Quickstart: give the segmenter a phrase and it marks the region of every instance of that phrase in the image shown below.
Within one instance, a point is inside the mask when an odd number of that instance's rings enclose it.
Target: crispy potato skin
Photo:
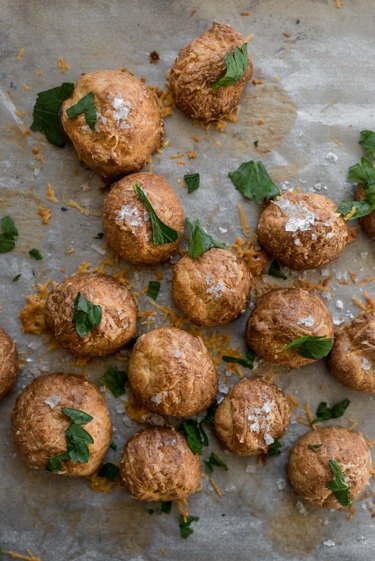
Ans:
[[[222,445],[233,453],[242,456],[247,456],[267,453],[269,445],[265,439],[265,434],[269,435],[274,439],[281,437],[285,431],[291,415],[292,408],[287,396],[279,387],[261,377],[252,377],[238,383],[232,388],[216,410],[214,424],[216,434]],[[266,406],[271,404],[269,413]],[[258,409],[258,413],[254,414],[254,408]]]
[[[371,240],[375,241],[375,210],[368,215],[360,219],[360,223],[363,229],[367,234]],[[361,200],[365,199],[365,193],[362,185],[359,185],[357,189],[356,196],[357,200]]]
[[[350,495],[352,499],[357,498],[368,485],[372,469],[371,454],[363,436],[358,432],[353,432],[346,428],[339,426],[328,426],[314,429],[303,435],[294,445],[290,453],[288,467],[288,475],[295,493],[303,499],[318,506],[343,510],[345,508],[339,503],[331,490],[325,486],[334,478],[329,466],[329,460],[335,460],[343,471],[346,481],[350,488]],[[323,444],[320,448],[313,450],[308,449],[308,445]]]
[[[77,356],[104,356],[113,353],[128,343],[131,339],[135,337],[137,316],[137,307],[133,298],[127,289],[109,276],[92,273],[75,275],[68,278],[51,291],[47,299],[45,309],[45,321],[59,344]],[[75,326],[72,322],[74,310],[74,301],[78,293],[93,304],[102,306],[102,319],[100,324],[91,331],[84,339],[77,334]]]
[[[120,475],[129,492],[138,499],[150,501],[167,501],[186,498],[201,487],[201,473],[199,455],[195,455],[190,449],[184,436],[180,433],[171,428],[163,427],[150,427],[141,430],[134,434],[126,443],[120,465]]]
[[[175,266],[173,271],[172,294],[175,303],[193,323],[199,326],[204,326],[224,324],[232,321],[241,315],[246,309],[250,298],[251,280],[251,275],[244,261],[229,250],[216,248],[212,248],[197,259],[192,259],[189,255],[185,255]]]
[[[341,216],[337,214],[337,205],[327,197],[314,193],[287,192],[269,203],[262,212],[257,229],[258,240],[262,247],[282,264],[294,270],[308,270],[322,267],[334,260],[340,255],[349,241],[349,235],[347,226]]]
[[[253,73],[253,68],[250,56],[248,68],[240,80],[234,86],[220,87],[214,90],[210,87],[225,74],[226,67],[224,62],[226,54],[243,45],[244,41],[242,35],[234,30],[231,26],[214,22],[211,28],[199,37],[188,44],[181,50],[171,70],[170,83],[175,99],[176,105],[185,113],[192,118],[205,122],[215,121],[229,113],[238,106],[243,90]]]
[[[130,358],[128,369],[128,378],[135,396],[138,400],[150,410],[162,414],[182,417],[194,414],[207,408],[215,401],[217,390],[217,373],[211,356],[200,337],[196,337],[181,329],[170,327],[165,327],[151,331],[137,340]]]
[[[53,373],[46,375],[40,376],[27,386],[18,397],[13,410],[11,419],[14,444],[22,459],[32,468],[46,469],[49,458],[66,452],[67,446],[65,431],[70,424],[70,420],[62,411],[63,407],[78,409],[92,416],[93,420],[82,427],[92,436],[94,443],[88,445],[90,453],[89,463],[84,464],[63,460],[63,469],[59,474],[74,476],[86,476],[95,472],[102,462],[110,443],[112,426],[108,409],[102,395],[96,386],[79,376],[60,373]],[[61,398],[53,409],[44,401],[54,397]]]
[[[314,359],[305,358],[298,354],[296,349],[281,350],[282,347],[297,338],[309,335],[333,338],[334,330],[331,315],[323,300],[319,297],[305,290],[297,288],[279,289],[265,294],[256,305],[249,318],[246,330],[246,341],[257,356],[271,362],[285,365],[293,368],[297,368],[314,362]]]
[[[135,173],[122,179],[113,185],[104,203],[104,217],[103,226],[107,241],[114,251],[129,262],[136,264],[153,264],[165,261],[177,253],[180,240],[184,230],[184,212],[178,197],[165,179],[159,175],[148,173]],[[153,243],[151,223],[145,205],[136,194],[133,188],[133,184],[138,184],[145,192],[157,215],[165,224],[177,231],[179,236],[176,242],[156,246]]]
[[[10,391],[16,380],[18,369],[18,357],[15,343],[4,330],[0,328],[0,399],[6,396]]]
[[[335,339],[332,351],[329,356],[328,361],[329,368],[336,378],[345,385],[354,390],[372,393],[375,393],[375,312],[367,312],[362,314],[355,320],[342,326],[335,334]]]
[[[72,96],[63,102],[61,119],[64,130],[73,143],[79,158],[95,171],[106,179],[118,177],[139,170],[146,162],[152,153],[160,147],[163,136],[163,124],[160,112],[155,98],[151,91],[139,80],[128,72],[105,70],[99,70],[94,72],[82,75],[76,85]],[[83,113],[76,117],[71,119],[67,116],[66,110],[75,104],[90,92],[94,92],[94,101],[98,114],[98,118],[95,131],[89,128]],[[123,100],[129,105],[130,109],[126,118],[120,119],[121,107],[116,106],[115,99]]]

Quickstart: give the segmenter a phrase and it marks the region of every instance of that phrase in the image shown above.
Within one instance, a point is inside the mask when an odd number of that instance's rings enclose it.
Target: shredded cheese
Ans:
[[[50,208],[42,207],[44,206],[39,206],[38,210],[38,214],[41,218],[41,221],[43,225],[44,225],[48,224],[52,216],[52,211]]]
[[[51,183],[49,183],[47,184],[46,197],[47,199],[56,204],[59,202],[59,201],[56,196],[52,186]]]
[[[18,53],[16,59],[18,61],[20,61],[22,58],[24,54],[24,48],[21,48]]]

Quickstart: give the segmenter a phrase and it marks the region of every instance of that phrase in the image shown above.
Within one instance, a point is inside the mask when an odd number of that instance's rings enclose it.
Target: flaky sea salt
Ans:
[[[336,546],[336,543],[332,540],[331,539],[324,541],[323,544],[325,547],[331,548]]]
[[[361,361],[361,365],[362,369],[366,370],[370,370],[371,368],[371,364],[369,360],[365,357],[362,357]]]
[[[213,295],[215,299],[220,299],[225,288],[223,281],[219,280],[215,285],[215,283],[211,275],[207,274],[205,277],[206,283],[208,285],[207,292],[208,293]]]
[[[154,403],[158,405],[162,402],[163,398],[163,397],[167,397],[169,392],[166,390],[152,396],[150,400]]]
[[[276,480],[276,486],[278,490],[283,490],[286,486],[286,482],[285,480],[280,478]]]
[[[264,439],[265,443],[267,446],[273,443],[274,441],[274,439],[270,434],[266,433],[264,435]]]
[[[56,395],[53,395],[49,397],[43,402],[46,404],[53,410],[56,406],[61,401],[61,397]]]
[[[306,316],[308,317],[298,319],[297,324],[301,325],[305,325],[307,327],[311,327],[314,325],[315,321],[313,317],[311,316]]]
[[[328,152],[326,156],[326,160],[331,162],[333,163],[337,163],[338,160],[338,156],[332,152]]]
[[[175,358],[180,358],[182,355],[181,351],[177,350],[176,350],[174,354]]]
[[[344,308],[344,304],[342,300],[337,300],[336,303],[336,308],[340,310],[342,310]]]
[[[290,232],[305,231],[309,230],[312,224],[318,220],[317,216],[305,206],[301,203],[295,203],[285,197],[281,197],[272,202],[287,216],[288,219],[285,226],[285,230]]]
[[[126,121],[133,106],[127,101],[120,97],[115,97],[112,103],[112,106],[114,110],[113,115],[117,125],[123,129],[130,128],[131,124]]]
[[[136,228],[142,226],[143,222],[149,220],[149,216],[148,212],[141,213],[138,208],[128,204],[127,205],[123,205],[117,213],[117,216],[115,220],[117,224],[118,223],[126,222],[131,226]]]

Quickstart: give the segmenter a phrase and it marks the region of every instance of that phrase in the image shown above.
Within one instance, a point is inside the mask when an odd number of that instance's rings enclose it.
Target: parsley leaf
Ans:
[[[360,132],[360,139],[359,144],[363,147],[367,157],[372,160],[375,160],[375,132],[368,130],[364,130]]]
[[[224,355],[222,358],[223,361],[229,363],[237,363],[247,368],[252,369],[253,367],[256,356],[252,350],[248,349],[245,355],[246,359]]]
[[[190,232],[190,239],[188,249],[189,256],[196,259],[203,255],[204,252],[214,247],[217,248],[225,248],[227,244],[217,241],[208,234],[200,225],[200,221],[196,220],[194,226],[187,217],[186,222],[189,228]]]
[[[211,453],[208,460],[204,460],[206,474],[207,473],[211,474],[214,471],[214,467],[221,467],[228,471],[228,467],[219,457],[215,452],[211,452]]]
[[[187,439],[188,444],[190,448],[194,454],[202,454],[202,445],[208,446],[209,442],[204,427],[205,426],[213,422],[218,403],[214,402],[208,409],[205,417],[199,423],[195,420],[189,419],[182,422],[178,430],[183,431]]]
[[[211,86],[211,89],[215,89],[219,87],[227,87],[236,84],[240,80],[247,70],[249,64],[249,60],[247,50],[247,43],[245,43],[240,47],[235,47],[233,53],[228,52],[225,57],[226,72],[220,79]]]
[[[354,165],[349,168],[348,175],[348,179],[353,182],[360,183],[367,185],[371,185],[375,184],[375,169],[373,165],[370,161],[365,158],[361,158],[361,162]]]
[[[308,445],[308,449],[314,452],[318,449],[321,448],[322,444],[320,443],[318,444],[310,444]]]
[[[371,213],[373,209],[369,202],[365,200],[360,201],[354,200],[356,201],[342,200],[338,208],[338,212],[342,215],[344,220],[347,220],[346,216],[350,215],[350,219],[357,219],[367,215]],[[355,213],[351,214],[354,207]]]
[[[0,253],[6,253],[11,251],[15,246],[16,239],[18,236],[18,231],[14,224],[13,220],[9,215],[2,217],[0,222],[3,230],[3,233],[0,234]]]
[[[270,265],[268,272],[268,275],[272,276],[286,280],[287,276],[281,271],[281,267],[277,260],[273,260]]]
[[[350,403],[350,400],[345,399],[335,404],[332,408],[328,408],[327,402],[320,402],[317,409],[316,414],[316,419],[313,420],[312,423],[313,424],[324,421],[329,420],[333,418],[339,418],[344,414]]]
[[[124,371],[118,370],[117,366],[110,366],[105,372],[99,379],[99,382],[105,386],[116,398],[124,394],[125,392],[125,384],[127,380],[127,373]]]
[[[83,338],[89,334],[93,329],[101,323],[102,315],[102,307],[98,305],[94,305],[83,297],[78,293],[74,301],[74,312],[72,318],[72,323],[75,325],[76,331],[81,338]]]
[[[50,143],[58,147],[63,147],[66,143],[66,137],[60,119],[60,113],[62,104],[64,100],[70,97],[74,89],[74,83],[65,82],[60,86],[38,93],[36,102],[34,106],[33,115],[33,121],[30,129],[33,131],[41,131]]]
[[[361,158],[361,162],[349,168],[348,177],[350,181],[356,182],[362,185],[364,190],[365,199],[360,201],[342,201],[339,206],[338,211],[343,215],[344,220],[360,218],[369,214],[375,210],[375,169],[372,163],[365,158]],[[353,213],[353,209],[356,211]]]
[[[333,479],[325,486],[332,491],[338,501],[342,506],[350,508],[354,501],[350,497],[350,491],[349,487],[345,481],[344,473],[339,465],[336,461],[331,459],[328,463],[331,471],[333,475]]]
[[[87,125],[93,130],[95,130],[97,119],[97,114],[96,107],[94,103],[94,96],[93,92],[89,92],[86,96],[82,97],[77,103],[68,108],[66,112],[70,120],[83,113],[84,113]]]
[[[228,175],[235,187],[243,196],[260,204],[264,198],[271,199],[280,195],[281,194],[279,188],[275,185],[261,161],[256,162],[252,160],[251,161],[242,163],[237,170],[228,173]]]
[[[109,481],[113,481],[116,477],[120,471],[118,466],[112,463],[108,462],[108,463],[103,464],[99,471],[97,475],[106,479]]]
[[[68,408],[65,407],[61,409],[65,415],[69,417],[74,425],[84,425],[90,422],[93,418],[92,416],[80,410],[76,409]]]
[[[193,532],[193,530],[190,526],[192,522],[195,522],[199,520],[199,517],[195,516],[187,515],[189,516],[185,517],[181,514],[179,521],[179,526],[181,534],[181,537],[185,539],[189,537]]]
[[[33,257],[36,260],[42,260],[43,258],[39,250],[35,248],[34,248],[29,251],[29,255]]]
[[[281,442],[276,438],[273,443],[269,446],[267,451],[267,455],[271,457],[278,456],[281,454],[281,450],[282,446]]]
[[[147,295],[153,299],[154,300],[156,300],[159,293],[161,284],[157,281],[149,281],[147,293]]]
[[[295,339],[288,344],[282,347],[282,350],[286,350],[290,348],[296,348],[299,354],[303,357],[311,359],[318,360],[328,355],[332,348],[333,344],[333,340],[329,338],[322,336],[303,336]]]
[[[187,186],[189,194],[193,192],[199,188],[200,184],[200,177],[199,173],[192,173],[184,175],[184,180]]]
[[[206,415],[199,424],[199,428],[201,437],[202,444],[207,447],[209,444],[208,438],[206,432],[204,428],[205,425],[207,425],[211,424],[214,420],[216,409],[218,408],[218,404],[219,403],[215,402],[208,408]]]
[[[150,218],[153,236],[153,242],[155,246],[162,245],[170,243],[177,241],[178,237],[178,232],[168,226],[159,219],[154,210],[144,191],[138,184],[134,184],[133,188],[135,192],[144,204],[150,216]]]

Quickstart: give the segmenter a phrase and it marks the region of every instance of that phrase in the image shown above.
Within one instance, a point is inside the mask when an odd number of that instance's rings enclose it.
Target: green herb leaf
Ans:
[[[344,218],[355,209],[355,212],[347,219],[357,219],[367,215],[375,210],[375,169],[372,163],[365,158],[361,158],[361,162],[349,168],[348,177],[350,181],[356,182],[362,185],[364,190],[365,199],[360,201],[342,201],[339,206],[338,211],[342,214]],[[365,132],[372,132],[370,131],[362,131]]]
[[[63,468],[61,461],[70,459],[73,463],[87,463],[90,457],[90,453],[87,444],[94,442],[92,436],[81,426],[90,422],[93,418],[92,416],[78,409],[68,408],[62,408],[62,412],[71,419],[71,422],[65,431],[67,443],[67,451],[57,456],[48,459],[47,468],[48,471],[61,471]]]
[[[70,458],[67,452],[63,454],[49,458],[47,464],[47,470],[53,472],[58,472],[63,470],[62,460],[66,460]]]
[[[351,181],[367,185],[371,185],[375,184],[375,169],[373,165],[370,161],[365,158],[361,158],[361,162],[354,165],[349,168],[348,175],[348,179]]]
[[[78,293],[74,301],[74,312],[72,318],[72,323],[75,325],[76,331],[81,338],[85,337],[97,326],[101,323],[102,315],[102,306],[92,304]]]
[[[272,276],[286,280],[287,276],[281,271],[281,267],[277,260],[273,260],[270,265],[268,272],[268,275]]]
[[[187,443],[194,454],[201,454],[202,450],[202,445],[203,441],[201,433],[199,428],[199,424],[193,420],[186,420],[181,423],[179,430],[184,432],[187,439]]]
[[[186,218],[186,222],[189,228],[190,232],[190,239],[188,249],[189,256],[196,259],[203,255],[203,253],[212,248],[225,248],[226,244],[217,241],[208,234],[200,225],[199,219],[193,225],[188,218]]]
[[[254,363],[256,356],[254,352],[252,350],[248,349],[246,353],[246,357],[245,359],[224,355],[222,358],[224,362],[231,363],[237,363],[241,365],[250,369],[252,369],[254,365]]]
[[[103,232],[99,232],[95,237],[94,239],[99,239],[99,240],[103,239],[104,235],[104,233]]]
[[[110,444],[110,448],[115,451],[117,450],[117,445],[116,443],[112,441]]]
[[[233,53],[228,52],[225,56],[225,60],[226,70],[225,74],[216,82],[211,86],[211,89],[215,89],[219,87],[227,87],[236,84],[242,77],[245,73],[247,69],[249,64],[249,60],[247,50],[247,43],[245,43],[240,47],[235,47]]]
[[[35,248],[34,248],[29,251],[30,256],[31,256],[36,260],[42,260],[43,258],[39,250]]]
[[[344,200],[339,203],[338,212],[343,216],[344,220],[346,216],[350,214],[353,208],[355,208],[355,212],[350,216],[350,220],[357,219],[362,218],[360,217],[366,216],[372,212],[373,208],[368,201],[364,200],[360,201],[352,201]]]
[[[14,278],[13,276],[12,282],[17,282],[21,276],[21,274],[17,274]]]
[[[295,339],[288,344],[282,347],[282,351],[291,348],[296,348],[298,352],[302,357],[311,359],[318,360],[328,355],[332,348],[333,344],[333,340],[329,338],[322,336],[303,336]]]
[[[134,184],[133,188],[135,192],[144,204],[150,216],[150,218],[153,236],[153,242],[155,246],[162,245],[170,243],[177,241],[178,237],[178,232],[168,226],[159,219],[154,210],[144,191],[138,184]]]
[[[125,385],[127,381],[127,373],[118,369],[117,366],[110,366],[105,372],[99,379],[99,382],[105,386],[116,398],[124,394],[125,392]]]
[[[375,160],[375,132],[368,130],[364,130],[360,132],[360,139],[359,143],[364,149],[367,157],[372,160]]]
[[[331,471],[333,475],[333,479],[325,486],[332,491],[338,501],[342,506],[350,508],[354,501],[350,497],[350,489],[345,481],[345,477],[343,472],[337,461],[331,459],[328,463]]]
[[[94,96],[93,92],[89,92],[86,96],[82,97],[77,103],[67,109],[67,114],[70,120],[83,113],[84,113],[87,125],[93,130],[95,130],[97,119],[97,112],[96,107],[94,103]]]
[[[255,147],[258,147],[259,141],[260,140],[255,140],[253,143]]]
[[[160,514],[170,514],[172,507],[172,501],[165,501],[167,502],[163,502],[160,507]]]
[[[65,407],[61,409],[65,415],[69,417],[74,425],[84,425],[88,423],[93,420],[92,416],[80,410]]]
[[[344,414],[350,403],[350,400],[345,399],[335,404],[332,408],[328,408],[327,402],[320,402],[317,409],[316,414],[316,419],[313,420],[312,423],[313,424],[324,421],[329,420],[333,418],[339,418]]]
[[[228,471],[228,467],[220,458],[215,452],[211,452],[211,453],[208,460],[204,460],[206,474],[207,473],[211,474],[214,470],[214,467],[221,467]]]
[[[267,451],[267,455],[271,457],[275,456],[279,456],[281,453],[282,444],[281,443],[279,440],[280,439],[275,439],[273,443],[269,446]]]
[[[190,526],[192,522],[195,522],[199,520],[199,517],[195,516],[188,515],[186,518],[182,515],[181,514],[179,521],[179,526],[181,534],[181,537],[185,539],[189,537],[193,532],[193,530]]]
[[[147,293],[147,295],[153,299],[154,300],[156,300],[160,290],[161,283],[157,281],[149,281]]]
[[[189,174],[185,174],[184,176],[184,180],[187,186],[189,194],[193,192],[199,188],[200,184],[200,177],[199,173],[191,173]]]
[[[210,424],[214,421],[215,413],[218,407],[218,403],[214,402],[208,409],[206,414],[205,416],[199,424],[200,435],[201,437],[201,441],[204,446],[208,446],[209,443],[207,434],[206,433],[204,428],[205,426]]]
[[[13,219],[9,216],[4,216],[0,221],[3,231],[0,235],[0,253],[6,253],[14,249],[17,236],[18,236],[18,232],[14,224]]]
[[[280,195],[281,194],[279,189],[273,182],[262,162],[249,161],[242,163],[236,171],[229,172],[228,175],[237,190],[245,197],[258,203],[261,203],[266,198],[271,199]]]
[[[108,463],[103,464],[98,473],[98,476],[104,478],[109,481],[113,481],[116,477],[120,471],[118,466],[112,463],[108,462]]]
[[[308,445],[308,449],[314,452],[318,449],[321,448],[322,444],[320,443],[318,444],[310,444]]]
[[[33,115],[33,122],[30,128],[33,131],[40,131],[45,134],[48,141],[52,144],[58,147],[63,147],[66,142],[66,137],[60,119],[60,112],[63,101],[73,94],[74,87],[74,83],[63,83],[61,86],[38,93],[36,102],[34,106]]]

